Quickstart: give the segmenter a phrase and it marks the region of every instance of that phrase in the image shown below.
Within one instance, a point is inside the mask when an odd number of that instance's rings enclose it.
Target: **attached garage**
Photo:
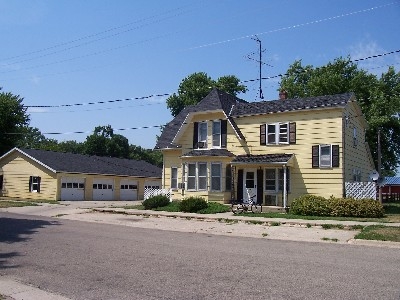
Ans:
[[[114,200],[114,183],[113,179],[94,179],[93,182],[93,200],[100,201]]]
[[[74,201],[82,201],[84,200],[85,188],[85,180],[84,178],[62,177],[61,180],[61,199],[59,200]]]
[[[127,201],[133,201],[138,199],[138,194],[137,196],[138,188],[138,181],[134,180],[123,179],[125,180],[121,180],[120,187],[120,200]]]

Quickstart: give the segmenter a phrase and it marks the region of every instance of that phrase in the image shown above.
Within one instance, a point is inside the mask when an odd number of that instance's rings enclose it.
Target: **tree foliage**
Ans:
[[[215,81],[204,72],[198,72],[190,75],[182,80],[178,88],[178,92],[171,95],[167,100],[167,106],[174,118],[181,110],[187,106],[196,104],[200,101],[215,87],[233,95],[237,95],[238,93],[247,91],[246,86],[239,84],[240,80],[236,76],[232,75],[222,76]]]
[[[19,142],[23,139],[23,134],[30,121],[29,116],[26,112],[27,108],[22,104],[23,100],[19,95],[13,95],[12,93],[0,92],[0,155],[1,155],[8,151],[17,146]]]
[[[324,66],[316,68],[311,65],[303,66],[301,61],[296,61],[291,65],[283,78],[279,87],[287,92],[289,98],[296,98],[354,92],[369,125],[366,138],[371,150],[376,166],[378,161],[377,146],[377,134],[379,129],[381,133],[382,167],[384,175],[393,175],[397,167],[400,163],[400,73],[395,71],[393,67],[389,67],[388,71],[382,74],[380,78],[361,69],[348,58],[338,58]]]

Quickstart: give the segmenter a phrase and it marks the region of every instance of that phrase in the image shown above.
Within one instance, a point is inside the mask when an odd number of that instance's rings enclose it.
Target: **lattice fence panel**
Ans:
[[[376,200],[376,184],[373,182],[346,182],[345,185],[345,191],[346,197],[351,197],[357,199],[371,198]]]
[[[170,200],[171,202],[172,193],[171,189],[167,189],[149,188],[145,188],[144,193],[144,198],[145,200],[151,197],[158,195],[163,195],[167,196]]]

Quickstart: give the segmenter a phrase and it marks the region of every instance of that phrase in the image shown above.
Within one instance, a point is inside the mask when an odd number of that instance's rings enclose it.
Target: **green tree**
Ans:
[[[148,149],[142,148],[141,146],[131,145],[130,144],[129,150],[130,154],[129,158],[132,159],[139,160],[143,160],[159,167],[162,167],[163,163],[163,160],[161,151],[159,151]]]
[[[350,61],[350,59],[338,58],[324,66],[316,68],[311,65],[303,66],[301,61],[295,61],[289,68],[287,72],[282,78],[280,88],[287,92],[289,98],[298,98],[342,93],[349,92],[354,92],[369,125],[366,138],[371,150],[376,166],[378,157],[377,152],[377,131],[381,131],[382,168],[384,175],[393,175],[400,162],[400,73],[396,73],[393,67],[389,67],[388,71],[379,78],[375,75],[358,68],[356,64]]]
[[[23,100],[19,95],[13,95],[12,93],[0,92],[0,156],[15,147],[19,145],[18,144],[23,138],[23,134],[30,121],[29,116],[26,112],[27,108],[22,104]]]
[[[204,72],[197,72],[199,73],[194,73],[183,79],[179,85],[178,92],[171,95],[167,100],[167,106],[174,118],[185,106],[194,105],[200,101],[215,87],[233,95],[236,95],[241,92],[246,92],[247,90],[246,86],[239,84],[240,80],[233,75],[222,76],[215,81]]]

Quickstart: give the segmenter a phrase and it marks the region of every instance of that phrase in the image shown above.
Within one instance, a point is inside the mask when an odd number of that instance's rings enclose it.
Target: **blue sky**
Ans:
[[[256,34],[262,43],[263,57],[262,77],[266,77],[284,73],[295,60],[301,59],[303,64],[324,65],[341,56],[357,59],[400,50],[400,0],[251,0],[199,0],[195,1],[169,0],[110,1],[106,0],[0,0],[0,86],[6,91],[23,97],[25,106],[44,105],[86,104],[79,106],[29,109],[31,126],[39,128],[42,133],[63,133],[55,135],[45,134],[50,139],[84,141],[97,125],[111,125],[117,132],[128,138],[130,143],[152,149],[160,130],[155,126],[167,123],[172,118],[165,102],[167,96],[158,96],[140,99],[151,95],[170,94],[176,91],[182,79],[195,72],[205,72],[214,79],[226,75],[234,75],[243,81],[257,79],[259,75],[258,64],[247,57],[257,58],[258,45],[252,38]],[[379,75],[392,65],[399,71],[400,53],[359,62],[360,67]],[[262,80],[262,89],[266,100],[277,99],[279,78]],[[247,83],[249,91],[239,96],[248,101],[257,101],[259,82]],[[101,101],[107,103],[90,105],[86,103]],[[78,130],[86,133],[72,134]]]

